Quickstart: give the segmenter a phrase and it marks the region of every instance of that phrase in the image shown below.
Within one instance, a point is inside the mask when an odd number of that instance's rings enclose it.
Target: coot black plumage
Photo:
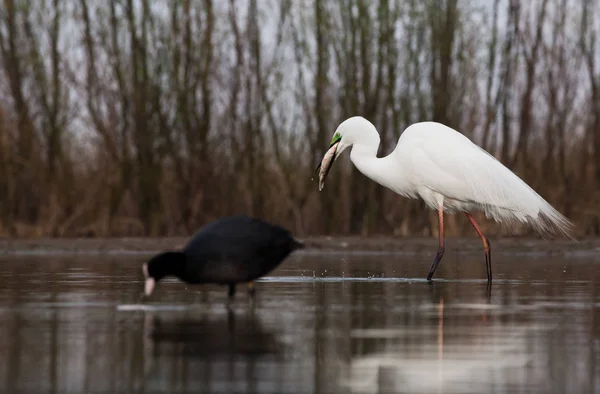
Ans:
[[[159,254],[142,265],[145,279],[145,296],[151,295],[156,283],[166,276],[174,276],[189,284],[213,283],[229,286],[229,298],[233,298],[237,283],[248,283],[251,295],[253,295],[253,281],[275,269],[292,251],[303,247],[302,243],[294,238],[288,230],[256,218],[241,215],[223,218],[206,225],[195,234],[181,251],[170,251]]]

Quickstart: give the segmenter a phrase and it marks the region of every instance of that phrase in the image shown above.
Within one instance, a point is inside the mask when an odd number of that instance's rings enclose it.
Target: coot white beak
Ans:
[[[155,282],[154,278],[147,278],[145,282],[145,294],[146,296],[150,296],[152,293],[155,286]]]
[[[142,268],[145,279],[145,285],[144,292],[146,296],[150,296],[152,293],[154,289],[155,285],[155,279],[149,276],[148,272],[148,268],[146,263],[144,263]]]

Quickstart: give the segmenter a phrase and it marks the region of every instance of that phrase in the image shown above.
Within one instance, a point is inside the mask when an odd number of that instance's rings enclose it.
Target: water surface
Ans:
[[[145,256],[13,256],[0,258],[0,391],[10,393],[109,393],[124,392],[147,393],[393,393],[570,393],[599,392],[600,294],[597,284],[600,273],[600,260],[592,254],[568,259],[500,256],[494,259],[494,286],[486,287],[483,255],[447,254],[436,272],[437,280],[431,284],[424,280],[433,257],[369,253],[344,253],[322,254],[309,251],[296,254],[257,285],[257,299],[251,304],[242,285],[230,310],[225,307],[226,289],[216,286],[190,287],[173,280],[159,283],[151,301],[140,307],[143,286],[140,265]]]

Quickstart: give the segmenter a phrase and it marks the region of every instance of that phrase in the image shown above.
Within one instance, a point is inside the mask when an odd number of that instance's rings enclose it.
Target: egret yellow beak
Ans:
[[[333,141],[328,150],[325,154],[321,162],[317,167],[315,172],[319,172],[319,191],[323,191],[322,190],[324,186],[324,181],[335,160],[336,156],[337,148],[339,144],[339,139],[334,142]]]

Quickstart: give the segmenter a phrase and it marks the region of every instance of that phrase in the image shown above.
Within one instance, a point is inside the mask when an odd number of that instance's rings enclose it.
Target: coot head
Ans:
[[[176,275],[181,271],[182,267],[185,263],[185,255],[180,252],[164,252],[153,257],[148,262],[143,264],[142,270],[145,278],[145,293],[146,297],[151,295],[157,282],[169,275]]]

